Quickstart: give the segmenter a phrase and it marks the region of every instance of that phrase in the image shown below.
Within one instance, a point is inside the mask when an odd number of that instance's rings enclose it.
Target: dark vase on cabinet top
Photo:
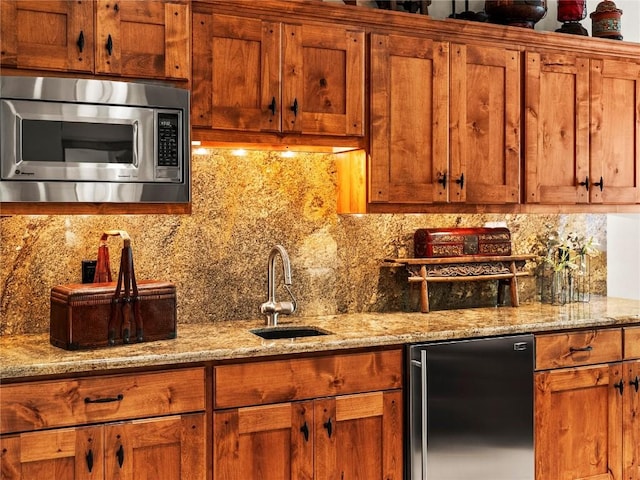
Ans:
[[[487,14],[490,22],[500,24],[529,28],[533,29],[536,23],[545,16],[547,9],[547,4],[546,0],[485,0],[485,11]]]

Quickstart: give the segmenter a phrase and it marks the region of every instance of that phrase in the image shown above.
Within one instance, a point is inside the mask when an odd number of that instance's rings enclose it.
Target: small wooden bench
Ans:
[[[473,256],[434,258],[399,258],[385,259],[385,266],[389,267],[398,266],[405,266],[409,272],[408,283],[420,283],[420,309],[422,313],[429,313],[428,283],[439,282],[453,282],[487,280],[498,280],[498,304],[502,304],[504,300],[504,290],[508,285],[510,292],[510,300],[513,307],[519,306],[519,300],[517,288],[517,277],[531,275],[524,268],[526,261],[536,259],[537,255],[512,255],[508,256]]]

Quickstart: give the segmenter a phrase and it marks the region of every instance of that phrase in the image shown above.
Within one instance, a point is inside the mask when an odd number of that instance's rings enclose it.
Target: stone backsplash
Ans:
[[[230,150],[214,150],[193,157],[193,206],[191,215],[17,216],[0,217],[0,335],[48,332],[50,287],[81,280],[81,259],[95,259],[100,235],[105,229],[124,229],[131,235],[137,279],[160,279],[175,282],[178,293],[178,322],[193,323],[259,318],[258,305],[266,299],[266,261],[272,245],[280,243],[289,251],[293,270],[293,290],[300,306],[296,315],[305,316],[373,311],[416,311],[419,294],[406,283],[406,273],[400,268],[381,267],[383,258],[412,255],[414,230],[428,227],[481,226],[486,222],[504,221],[511,230],[514,253],[543,253],[543,238],[556,231],[563,235],[573,231],[595,238],[606,251],[606,215],[500,215],[494,214],[336,215],[336,166],[332,154],[301,153],[292,158],[282,158],[279,152],[250,152],[245,156],[237,156]],[[430,300],[432,309],[490,305],[495,303],[495,281],[433,285]],[[604,252],[591,263],[591,292],[606,294],[606,256]],[[519,281],[521,302],[536,301],[539,278],[525,277]],[[116,238],[110,241],[112,270],[118,267],[120,244]],[[286,292],[279,290],[279,298],[286,299]]]

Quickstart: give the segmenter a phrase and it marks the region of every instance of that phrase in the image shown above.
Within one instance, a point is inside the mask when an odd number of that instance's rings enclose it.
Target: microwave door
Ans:
[[[150,151],[153,159],[154,140],[153,136],[154,114],[151,108],[56,103],[52,102],[10,100],[15,110],[16,163],[10,167],[3,165],[3,178],[34,180],[72,180],[92,182],[108,181],[127,182],[149,181],[153,179],[153,166],[139,160]]]

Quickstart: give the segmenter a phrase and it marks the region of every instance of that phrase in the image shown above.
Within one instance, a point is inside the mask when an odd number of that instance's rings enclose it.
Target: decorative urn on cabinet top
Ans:
[[[588,31],[581,25],[580,21],[586,17],[586,0],[558,0],[557,11],[557,20],[564,23],[556,32],[588,36]]]
[[[592,36],[595,37],[619,40],[623,39],[621,32],[621,18],[623,11],[617,8],[616,4],[612,1],[608,0],[604,0],[598,4],[595,11],[590,14],[590,17],[592,21]]]
[[[491,23],[522,27],[533,29],[536,23],[544,17],[547,11],[547,0],[485,0],[485,10]]]
[[[509,25],[516,27],[534,28],[535,24],[547,14],[547,0],[485,0],[484,5],[484,9],[488,16],[491,23],[498,23],[504,25]]]

